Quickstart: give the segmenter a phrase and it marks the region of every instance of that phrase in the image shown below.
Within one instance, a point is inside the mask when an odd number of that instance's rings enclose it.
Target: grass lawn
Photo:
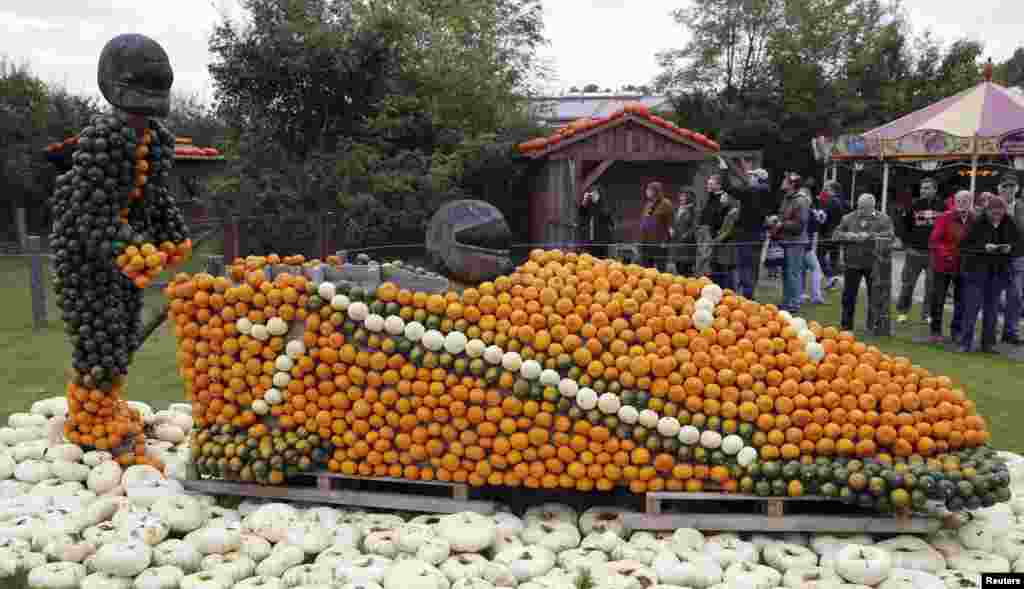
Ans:
[[[48,295],[50,327],[36,332],[32,328],[29,282],[30,261],[29,257],[0,257],[0,307],[4,311],[0,319],[0,361],[5,368],[0,375],[0,423],[5,423],[9,413],[28,410],[32,400],[63,394],[70,353],[51,291]],[[1024,415],[1024,363],[1002,356],[956,354],[937,347],[916,343],[912,339],[926,335],[926,327],[918,324],[896,328],[894,337],[878,339],[858,333],[858,337],[890,354],[906,356],[937,374],[945,374],[964,386],[971,398],[977,401],[981,413],[988,418],[995,447],[1017,452],[1024,451],[1024,429],[1015,423],[1015,416]],[[160,407],[183,398],[181,383],[175,368],[175,344],[173,335],[165,325],[154,333],[136,355],[128,380],[129,398],[150,402]],[[839,315],[839,291],[829,293],[828,304],[820,306],[805,306],[802,313],[805,318],[837,326]],[[205,260],[204,254],[217,252],[221,244],[212,241],[201,245],[197,254],[184,270],[192,272],[200,269]],[[146,318],[163,308],[164,298],[160,290],[150,289],[146,297]],[[778,302],[780,291],[779,283],[764,282],[757,293],[764,302]],[[862,298],[855,326],[863,326],[866,303]],[[920,316],[915,308],[911,317]]]
[[[37,331],[33,328],[30,283],[30,256],[0,256],[0,352],[0,365],[5,366],[0,375],[0,424],[5,425],[9,414],[28,410],[32,402],[42,398],[63,395],[67,381],[66,374],[70,364],[71,352],[49,282],[51,277],[49,268],[44,269],[47,285],[48,327]],[[128,378],[127,392],[130,399],[154,403],[159,408],[164,408],[168,403],[183,400],[182,385],[175,368],[175,343],[173,334],[166,323],[154,332],[135,356]],[[201,244],[194,256],[181,270],[189,272],[199,271],[205,263],[205,254],[216,253],[220,247],[219,241],[211,240]],[[160,288],[150,288],[145,292],[144,322],[163,309],[165,298]],[[157,280],[166,281],[172,274],[166,273]]]

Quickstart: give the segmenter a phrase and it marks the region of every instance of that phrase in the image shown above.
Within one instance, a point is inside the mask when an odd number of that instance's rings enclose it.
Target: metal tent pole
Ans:
[[[885,163],[883,166],[883,174],[882,199],[882,212],[887,213],[887,197],[889,181],[889,164]]]

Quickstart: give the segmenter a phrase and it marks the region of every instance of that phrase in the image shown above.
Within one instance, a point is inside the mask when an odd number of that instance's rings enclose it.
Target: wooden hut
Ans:
[[[556,134],[519,144],[519,153],[537,162],[531,171],[528,208],[530,241],[536,243],[569,243],[583,237],[578,230],[578,207],[583,194],[598,181],[602,188],[602,198],[608,199],[617,220],[614,241],[634,242],[639,239],[641,207],[644,186],[651,181],[661,181],[670,195],[699,181],[700,162],[716,161],[720,146],[705,136],[683,128],[653,114],[641,103],[633,103],[607,117],[577,120],[560,129]]]

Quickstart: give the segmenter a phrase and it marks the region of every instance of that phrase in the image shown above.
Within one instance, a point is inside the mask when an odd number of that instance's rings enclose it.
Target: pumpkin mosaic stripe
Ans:
[[[753,477],[777,478],[816,467],[826,458],[844,464],[860,457],[890,470],[893,462],[933,463],[953,451],[985,444],[985,425],[962,390],[901,358],[891,358],[845,334],[738,297],[702,279],[683,278],[576,254],[536,251],[514,273],[457,294],[433,295],[404,291],[386,282],[373,294],[281,273],[272,281],[253,267],[230,269],[233,280],[181,276],[169,287],[180,343],[179,359],[201,432],[196,454],[214,473],[282,483],[287,471],[322,465],[349,473],[589,490],[625,484],[635,491],[701,488],[707,479],[716,478],[727,491],[749,485]],[[175,295],[201,284],[220,297],[213,324],[204,326],[214,342],[198,336],[194,302]],[[203,454],[212,438],[242,449],[244,460]],[[685,449],[715,446],[715,462]],[[259,474],[244,469],[259,462]]]

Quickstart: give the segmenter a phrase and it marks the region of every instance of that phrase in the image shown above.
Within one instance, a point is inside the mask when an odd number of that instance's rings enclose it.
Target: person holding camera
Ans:
[[[961,273],[965,291],[964,304],[964,321],[960,335],[959,352],[971,352],[978,314],[982,313],[982,332],[981,351],[987,353],[995,352],[998,305],[1001,295],[1009,285],[1011,262],[1011,257],[1015,255],[1019,238],[1018,229],[1008,214],[1008,206],[1004,197],[985,192],[982,196],[986,205],[986,214],[980,214],[969,229],[961,247]]]
[[[612,241],[612,233],[615,225],[613,212],[607,199],[602,199],[601,188],[595,184],[584,195],[579,208],[579,218],[584,237],[583,241],[591,255],[600,258],[607,258],[609,245]]]
[[[856,210],[844,216],[833,235],[834,239],[842,243],[844,247],[845,266],[843,280],[841,329],[848,331],[852,330],[860,284],[862,280],[866,283],[869,297],[868,318],[867,322],[869,327],[874,323],[872,281],[875,262],[875,240],[880,237],[894,237],[893,222],[889,216],[876,209],[876,200],[873,194],[864,193],[858,198]]]

